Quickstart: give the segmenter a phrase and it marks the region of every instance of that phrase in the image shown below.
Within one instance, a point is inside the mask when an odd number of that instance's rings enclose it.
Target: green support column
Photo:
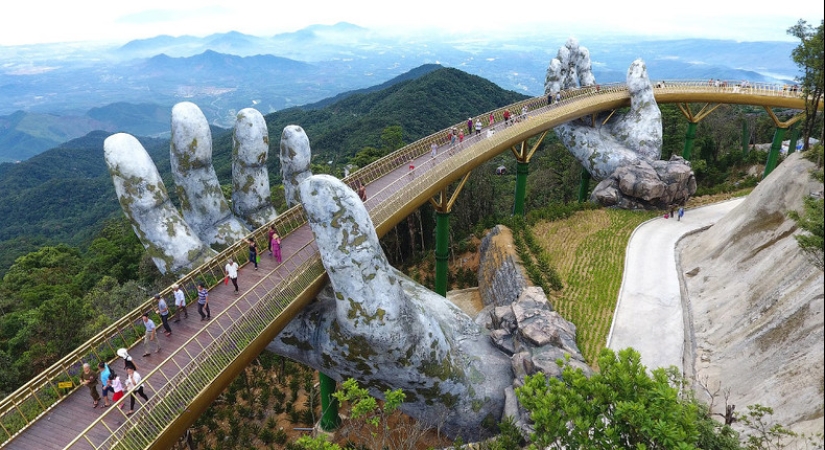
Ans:
[[[590,173],[586,168],[582,168],[580,184],[578,195],[578,202],[581,203],[585,202],[587,199],[591,177]]]
[[[800,130],[796,127],[796,124],[791,126],[791,134],[788,151],[788,156],[789,156],[796,151],[796,147],[799,139]]]
[[[691,159],[691,154],[697,126],[697,122],[689,122],[685,140],[685,145],[682,156],[684,159],[689,160]]]
[[[322,416],[320,422],[320,426],[323,431],[333,431],[339,427],[341,422],[338,412],[338,400],[332,395],[335,391],[336,387],[336,381],[320,372],[319,373],[320,392],[322,411]]]
[[[447,292],[448,272],[448,260],[449,252],[448,248],[449,240],[449,212],[439,212],[436,212],[436,237],[435,260],[435,292],[445,297]]]
[[[742,132],[741,143],[742,147],[743,155],[747,156],[750,138],[750,134],[748,128],[748,124],[747,120],[742,120]]]
[[[765,169],[763,176],[763,179],[768,176],[777,165],[780,152],[781,146],[786,130],[785,128],[777,128],[772,142]]]
[[[518,161],[517,165],[516,184],[515,199],[513,215],[524,216],[524,207],[526,194],[527,178],[529,171],[529,162],[524,162]]]

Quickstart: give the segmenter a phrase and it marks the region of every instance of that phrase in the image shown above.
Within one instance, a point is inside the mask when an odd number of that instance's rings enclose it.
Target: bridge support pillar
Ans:
[[[336,429],[340,426],[341,420],[338,414],[338,400],[332,394],[335,392],[336,384],[335,380],[324,374],[319,371],[320,396],[321,398],[322,416],[320,422],[320,426],[323,431],[332,431]]]
[[[437,198],[430,198],[429,202],[434,208],[436,212],[436,229],[435,270],[435,292],[446,297],[448,281],[449,231],[449,215],[458,195],[461,191],[466,183],[471,173],[469,171],[461,180],[455,189],[452,195],[448,196],[447,189],[442,190]]]
[[[578,202],[581,203],[587,201],[587,197],[589,190],[591,175],[587,169],[583,167],[581,173],[580,185],[578,193]]]
[[[516,180],[515,199],[514,204],[513,215],[518,216],[524,216],[526,192],[527,178],[529,171],[529,162],[517,161]]]
[[[769,175],[777,166],[782,142],[787,129],[785,128],[778,127],[775,132],[774,136],[768,156],[763,176],[763,179]]]
[[[750,138],[750,133],[748,127],[748,122],[745,118],[742,122],[742,130],[741,143],[743,155],[746,156],[748,155],[749,144]]]
[[[800,130],[796,126],[795,124],[791,126],[791,133],[788,150],[788,155],[790,155],[796,151],[797,144],[799,139]]]
[[[448,267],[449,245],[449,220],[450,212],[436,211],[436,236],[435,259],[435,292],[440,295],[446,297],[448,281]]]
[[[682,156],[685,160],[690,160],[694,141],[696,133],[697,123],[695,122],[689,122],[685,140],[685,144]]]

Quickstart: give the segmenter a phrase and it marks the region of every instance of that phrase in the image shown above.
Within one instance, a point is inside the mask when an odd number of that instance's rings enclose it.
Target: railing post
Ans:
[[[449,220],[450,212],[436,211],[436,237],[435,260],[435,292],[440,295],[446,297],[448,280],[448,260],[449,252],[448,248],[449,240]]]
[[[320,395],[321,399],[322,415],[320,422],[320,426],[323,431],[333,431],[340,426],[341,420],[338,414],[338,400],[332,395],[335,391],[336,387],[336,381],[323,373],[319,372]]]
[[[767,177],[777,165],[782,142],[787,129],[785,128],[777,127],[773,139],[763,175],[763,179]]]
[[[516,168],[516,185],[513,215],[518,216],[524,216],[526,191],[527,180],[527,176],[529,172],[529,162],[518,161]]]

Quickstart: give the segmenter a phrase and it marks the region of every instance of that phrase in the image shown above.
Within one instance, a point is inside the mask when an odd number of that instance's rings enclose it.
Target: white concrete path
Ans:
[[[682,373],[685,336],[685,327],[680,285],[676,264],[675,249],[678,242],[683,236],[694,231],[706,228],[715,223],[735,207],[742,203],[744,197],[688,210],[680,222],[675,218],[666,219],[662,216],[645,222],[634,230],[627,246],[623,279],[611,328],[607,341],[607,347],[616,351],[629,347],[636,349],[641,354],[641,362],[650,370],[660,367],[676,366]]]

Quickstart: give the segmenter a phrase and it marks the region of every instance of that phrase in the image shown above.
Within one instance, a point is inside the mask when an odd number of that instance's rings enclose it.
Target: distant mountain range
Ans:
[[[180,100],[197,102],[213,125],[229,128],[238,110],[253,106],[265,114],[332,98],[340,93],[377,86],[422,65],[433,64],[456,68],[492,81],[503,88],[532,96],[542,94],[546,66],[568,38],[557,35],[494,36],[486,39],[434,35],[410,37],[386,36],[352,24],[342,23],[330,26],[312,26],[295,32],[260,38],[235,32],[210,35],[204,38],[160,36],[116,46],[53,44],[0,49],[0,161],[22,160],[93,130],[123,131],[146,136],[161,136],[167,132],[171,107]],[[669,41],[603,37],[580,37],[581,44],[590,49],[595,77],[600,83],[623,82],[628,65],[636,58],[644,58],[652,79],[703,79],[712,78],[774,82],[792,80],[798,71],[790,58],[793,42],[744,42],[693,39]]]

